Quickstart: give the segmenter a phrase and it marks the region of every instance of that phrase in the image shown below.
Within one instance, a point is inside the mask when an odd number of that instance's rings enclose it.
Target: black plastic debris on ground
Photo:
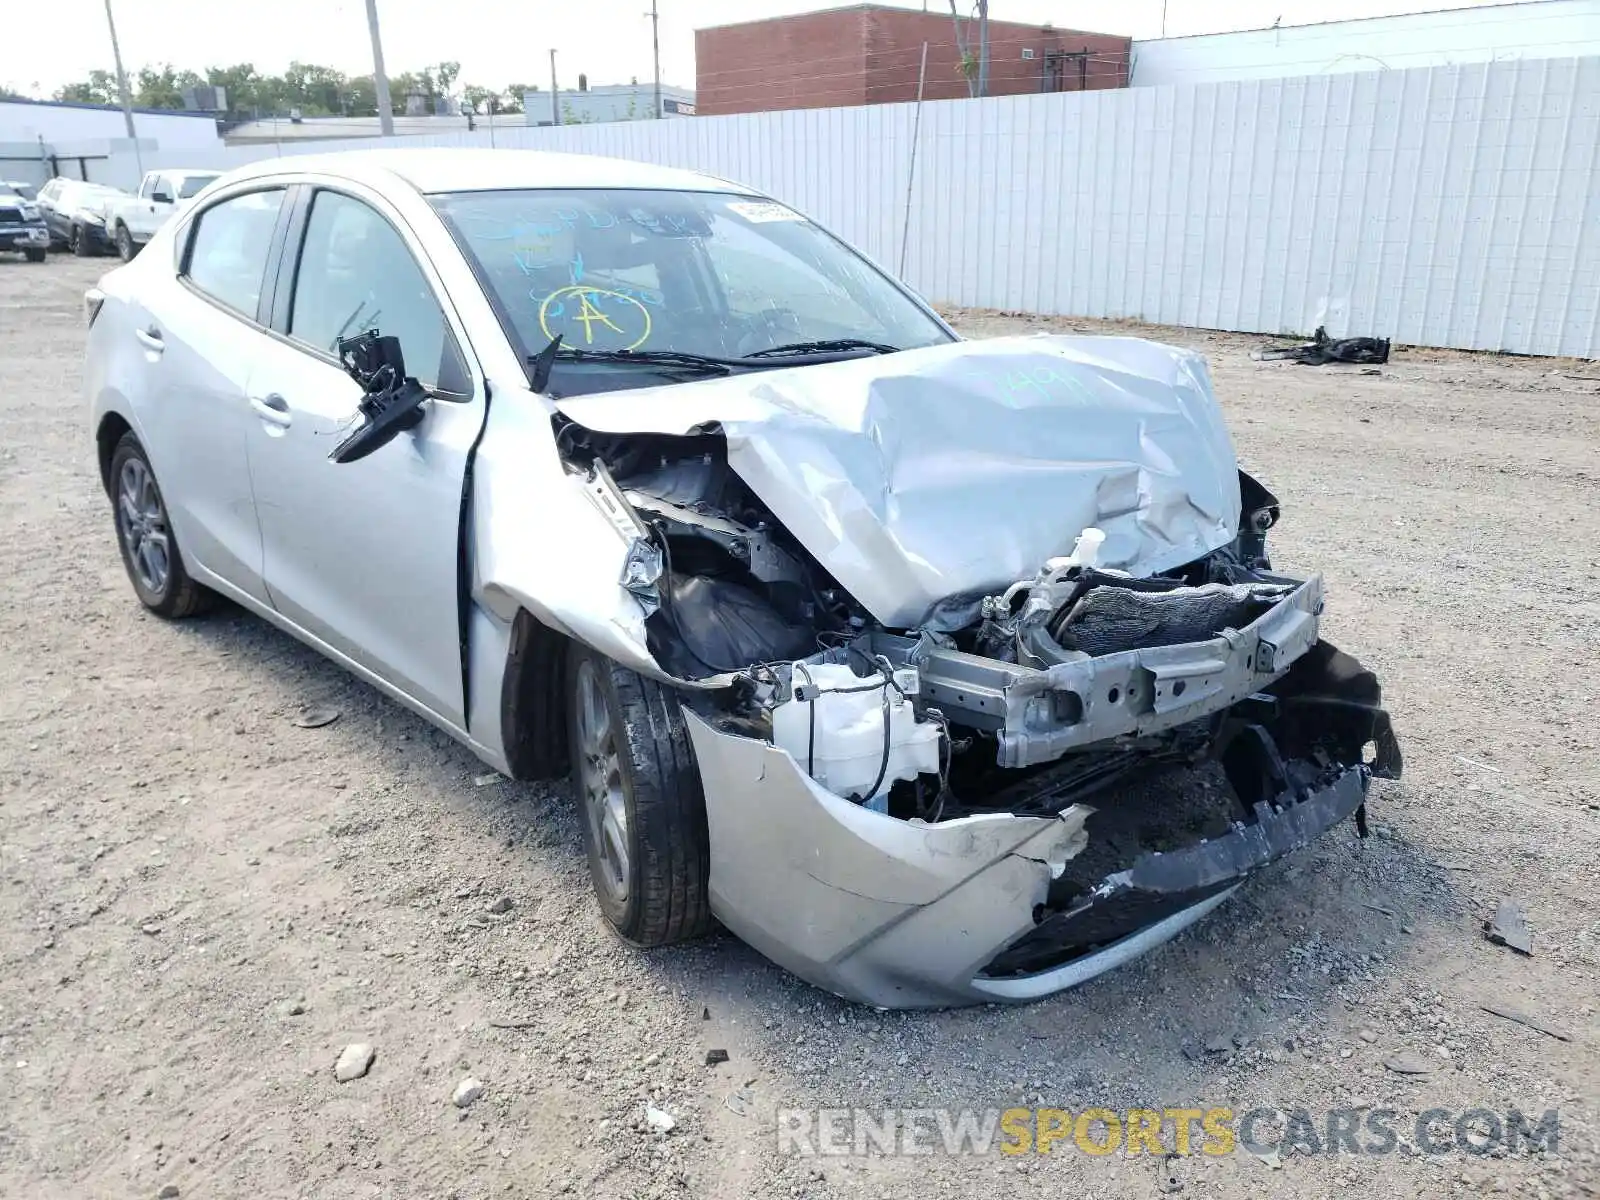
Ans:
[[[1257,351],[1254,357],[1259,360],[1289,360],[1308,365],[1323,365],[1328,363],[1383,364],[1389,360],[1391,340],[1366,337],[1329,339],[1325,327],[1318,326],[1311,342],[1293,346],[1269,346]]]
[[[1525,913],[1521,905],[1511,900],[1504,900],[1500,904],[1494,917],[1484,922],[1483,927],[1485,935],[1490,942],[1499,945],[1504,945],[1523,955],[1532,955],[1531,933],[1527,925]]]
[[[705,1062],[708,1067],[713,1067],[731,1060],[727,1050],[719,1048],[708,1049],[705,1059]]]

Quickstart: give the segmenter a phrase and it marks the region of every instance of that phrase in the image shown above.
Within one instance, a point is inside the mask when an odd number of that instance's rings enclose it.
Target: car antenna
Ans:
[[[541,351],[531,359],[532,367],[531,386],[536,393],[542,393],[546,389],[556,356],[563,339],[563,334],[557,333]]]

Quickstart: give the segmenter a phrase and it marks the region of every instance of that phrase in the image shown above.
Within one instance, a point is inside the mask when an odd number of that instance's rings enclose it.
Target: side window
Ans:
[[[150,198],[157,185],[158,176],[153,175],[147,175],[144,179],[138,194],[139,198],[146,199]]]
[[[445,319],[429,284],[399,233],[384,217],[363,202],[337,192],[319,191],[313,198],[297,272],[290,315],[289,336],[323,352],[337,354],[337,340],[371,328],[399,338],[408,373],[427,386],[437,385],[446,336]]]
[[[248,318],[255,319],[273,234],[285,193],[282,188],[238,195],[206,208],[195,220],[185,274],[196,288]]]

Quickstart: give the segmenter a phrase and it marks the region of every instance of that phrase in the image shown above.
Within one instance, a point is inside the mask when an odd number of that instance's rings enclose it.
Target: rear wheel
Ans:
[[[665,945],[701,935],[712,926],[707,893],[709,842],[700,778],[677,698],[670,690],[575,644],[568,670],[569,746],[593,885],[604,916],[623,938],[642,947]]]
[[[144,450],[132,432],[123,435],[112,454],[109,487],[122,559],[139,600],[154,613],[170,620],[186,617],[209,608],[216,595],[194,581],[186,572],[155,476]]]
[[[119,257],[124,262],[130,262],[135,256],[138,249],[134,242],[128,229],[125,224],[119,223],[116,229],[115,240]]]

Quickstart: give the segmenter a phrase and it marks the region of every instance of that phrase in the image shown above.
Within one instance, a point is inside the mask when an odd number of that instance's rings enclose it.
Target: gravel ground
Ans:
[[[1379,786],[1365,844],[1346,827],[1260,876],[1196,929],[1128,969],[1031,1008],[880,1014],[814,992],[727,936],[669,952],[638,954],[606,933],[592,901],[568,792],[493,781],[463,749],[258,620],[233,609],[179,625],[146,616],[123,578],[80,400],[81,291],[105,265],[54,257],[45,267],[0,260],[0,802],[0,1195],[42,1197],[934,1196],[1295,1196],[1598,1195],[1600,940],[1595,864],[1599,836],[1600,366],[1402,349],[1381,372],[1251,362],[1254,338],[1124,326],[1206,352],[1245,464],[1285,499],[1277,562],[1327,575],[1329,637],[1380,671],[1408,759],[1404,784]],[[1001,1108],[1035,1106],[1305,1108],[1320,1131],[1329,1108],[1393,1108],[1399,1143],[1390,1154],[1304,1151],[1220,1156],[1085,1155],[1065,1140],[1049,1155],[801,1156],[777,1145],[779,1107]],[[1559,1153],[1544,1153],[1416,1144],[1419,1110],[1560,1111]],[[1535,935],[1532,958],[1487,942],[1478,927],[1503,896],[1521,900]],[[961,311],[969,334],[1092,326]],[[376,1052],[366,1075],[339,1083],[334,1063],[357,1042]],[[311,730],[292,723],[306,703],[338,709],[337,722]],[[1565,1042],[1484,1010],[1512,1007],[1570,1036]],[[671,1132],[651,1128],[646,1105],[671,1115]]]

